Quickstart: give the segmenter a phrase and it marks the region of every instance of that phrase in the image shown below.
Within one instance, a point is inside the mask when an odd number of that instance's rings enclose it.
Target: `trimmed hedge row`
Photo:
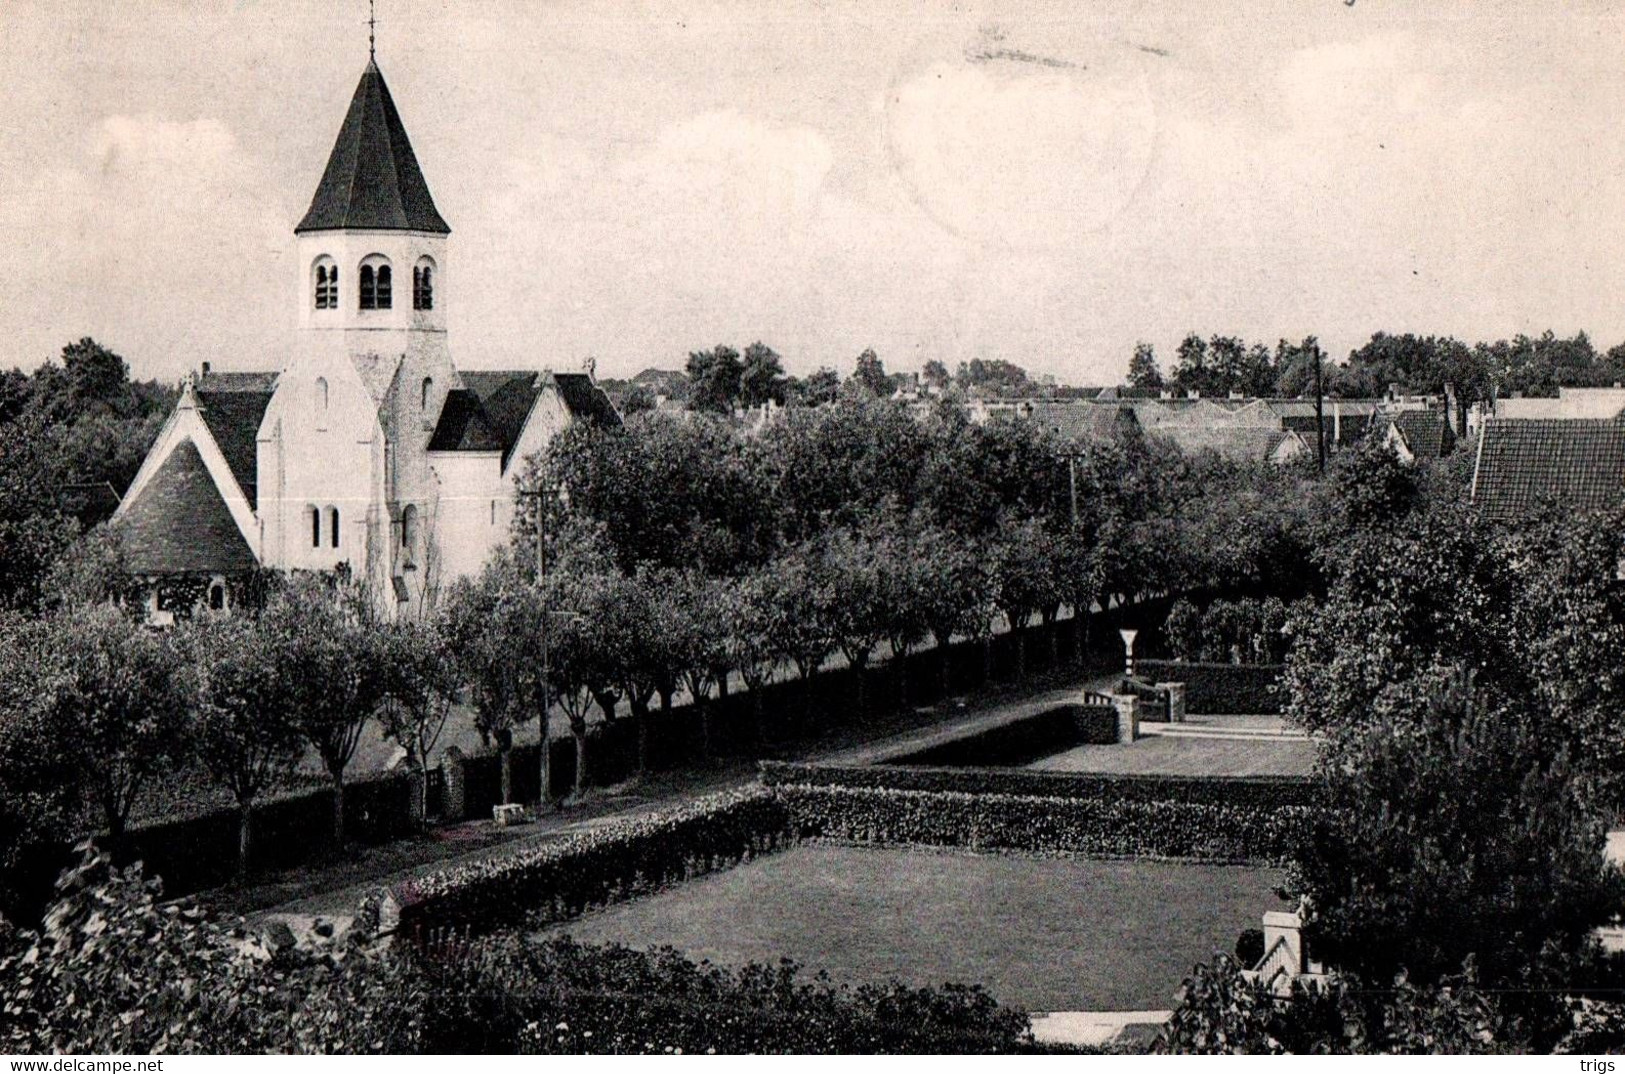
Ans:
[[[1278,687],[1284,667],[1280,665],[1248,665],[1151,660],[1136,660],[1136,674],[1154,682],[1185,682],[1187,689],[1186,704],[1188,714],[1280,714],[1284,703]]]
[[[400,907],[400,929],[408,936],[450,926],[482,933],[503,925],[524,924],[539,926],[579,915],[588,908],[620,901],[674,882],[724,868],[783,847],[794,839],[788,812],[769,788],[758,787],[715,795],[599,829],[568,835],[521,853],[461,865],[406,882],[393,892]]]
[[[1034,797],[1141,802],[1175,802],[1266,810],[1312,804],[1313,785],[1308,778],[1289,776],[1221,777],[1068,772],[1020,769],[886,765],[856,766],[762,762],[759,766],[763,783],[773,787],[792,785],[1028,796]]]
[[[783,784],[775,789],[789,812],[798,835],[871,843],[929,845],[969,849],[1076,853],[1105,856],[1181,858],[1215,861],[1261,861],[1281,864],[1289,858],[1313,812],[1308,806],[1290,806],[1267,810],[1228,805],[1162,801],[1131,801]]]
[[[1116,741],[1116,711],[1113,707],[1066,704],[1027,717],[884,760],[884,765],[945,765],[949,766],[1022,765],[1081,744],[1108,744]]]

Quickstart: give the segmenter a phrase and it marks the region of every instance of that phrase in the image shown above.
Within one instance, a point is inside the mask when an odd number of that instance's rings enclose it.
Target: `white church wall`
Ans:
[[[493,550],[507,541],[513,513],[513,489],[501,474],[500,452],[447,452],[430,454],[429,463],[438,479],[439,493],[435,507],[433,539],[439,551],[439,568],[445,585],[457,578],[477,575]]]

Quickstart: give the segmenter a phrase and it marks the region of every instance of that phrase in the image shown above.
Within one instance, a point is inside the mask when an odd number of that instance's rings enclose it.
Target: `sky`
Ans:
[[[828,364],[844,372],[871,346],[893,371],[997,357],[1074,384],[1117,383],[1137,340],[1153,342],[1165,366],[1188,331],[1272,341],[1314,334],[1337,356],[1381,329],[1480,338],[1584,330],[1605,347],[1625,336],[1625,10],[1620,4],[1445,0],[1172,0],[1162,3],[739,0],[721,3],[378,0],[377,56],[452,239],[441,283],[454,359],[464,368],[565,368],[593,355],[600,377],[681,366],[690,350],[765,340],[798,375]],[[32,368],[86,334],[122,353],[136,376],[174,380],[204,360],[224,369],[278,369],[297,353],[294,236],[368,56],[365,0],[7,0],[0,8],[0,367]]]

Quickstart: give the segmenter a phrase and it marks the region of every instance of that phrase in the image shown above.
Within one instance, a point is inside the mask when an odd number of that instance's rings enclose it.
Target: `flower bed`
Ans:
[[[600,829],[572,834],[520,853],[457,866],[403,884],[396,891],[402,932],[415,937],[426,930],[453,927],[479,932],[519,923],[540,925],[577,915],[590,907],[606,904],[744,861],[787,844],[794,837],[786,809],[770,789],[761,787],[715,795]]]
[[[1191,802],[1114,800],[790,784],[776,787],[799,835],[875,843],[947,846],[976,850],[1005,850],[1278,863],[1286,861],[1313,811],[1307,806],[1284,806],[1271,809]]]
[[[769,762],[759,764],[763,782],[770,786],[799,785],[1026,796],[1056,798],[1144,802],[1174,802],[1266,810],[1311,804],[1313,788],[1309,779],[1291,776],[1189,776],[1094,773],[982,767],[936,767],[901,765],[849,766]]]

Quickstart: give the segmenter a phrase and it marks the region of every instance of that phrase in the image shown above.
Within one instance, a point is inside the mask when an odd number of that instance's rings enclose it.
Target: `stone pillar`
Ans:
[[[1138,726],[1138,698],[1131,694],[1112,694],[1111,699],[1117,713],[1117,744],[1131,744],[1137,736]]]
[[[426,804],[424,800],[425,772],[420,766],[414,765],[406,769],[408,784],[407,790],[409,827],[415,831],[423,827],[425,820],[424,812]]]
[[[1182,682],[1160,682],[1155,685],[1167,697],[1168,722],[1173,723],[1184,723],[1186,718],[1186,684]]]
[[[1274,949],[1278,941],[1284,938],[1285,944],[1284,957],[1280,963],[1287,972],[1295,977],[1305,972],[1302,941],[1302,920],[1297,912],[1274,911],[1263,914],[1264,947],[1267,957]]]
[[[463,753],[455,744],[444,752],[442,764],[445,777],[445,785],[443,795],[443,819],[447,821],[460,821],[466,818],[466,778]]]

